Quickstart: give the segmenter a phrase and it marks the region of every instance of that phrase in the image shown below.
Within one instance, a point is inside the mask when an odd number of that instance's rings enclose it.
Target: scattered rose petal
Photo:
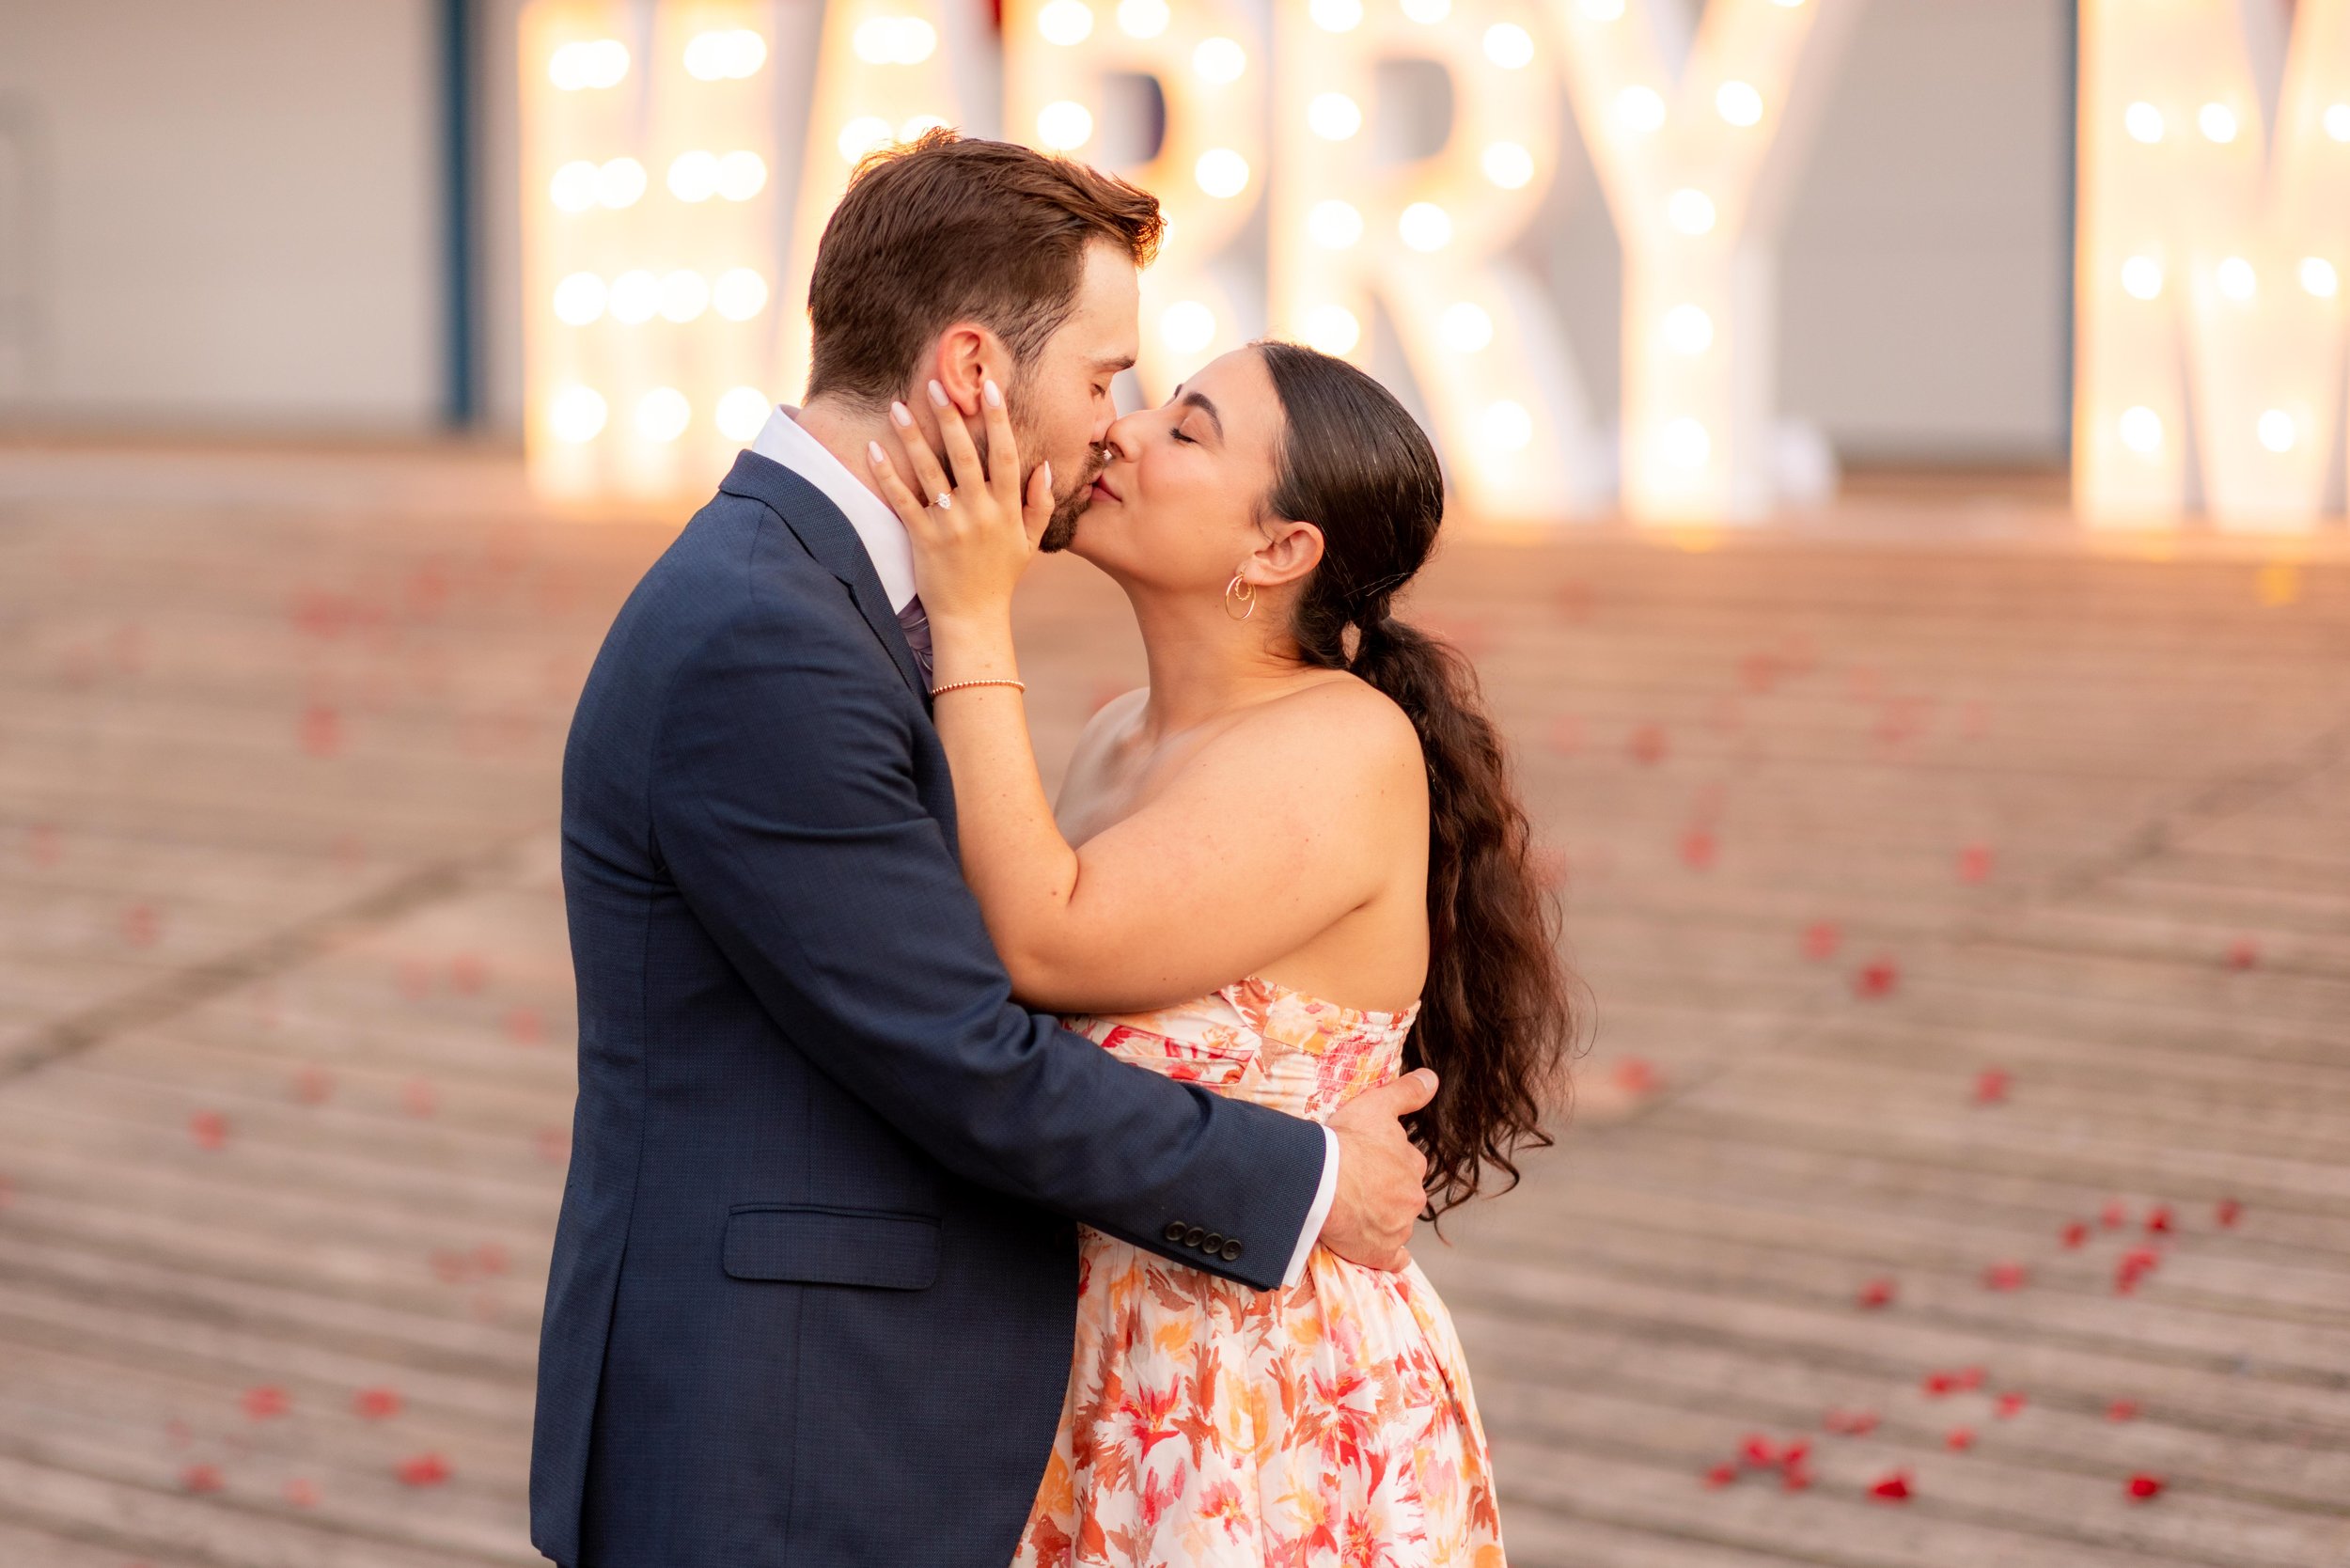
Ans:
[[[1896,1471],[1880,1479],[1870,1487],[1870,1495],[1876,1499],[1890,1501],[1907,1501],[1912,1495],[1907,1474],[1904,1471]]]
[[[2143,1473],[2134,1473],[2126,1482],[2126,1493],[2133,1500],[2148,1500],[2156,1497],[2164,1490],[2165,1482],[2157,1477]]]
[[[1895,988],[1898,981],[1898,965],[1889,956],[1881,956],[1868,963],[1856,975],[1854,982],[1856,993],[1862,997],[1874,998],[1889,995]]]
[[[372,1419],[389,1419],[400,1414],[403,1406],[402,1398],[397,1390],[385,1386],[360,1389],[353,1397],[353,1411],[362,1418]]]
[[[1710,829],[1703,826],[1693,826],[1685,831],[1681,841],[1681,856],[1684,863],[1694,870],[1709,870],[1716,860],[1718,846],[1716,837]]]
[[[2228,964],[2234,969],[2243,970],[2254,967],[2257,963],[2259,954],[2258,945],[2252,938],[2243,937],[2232,942],[2228,953]]]
[[[1980,1366],[1969,1366],[1958,1370],[1955,1374],[1955,1382],[1958,1388],[1970,1390],[1979,1388],[1986,1378],[1985,1370]]]
[[[1971,884],[1980,883],[1987,879],[1992,869],[1993,854],[1991,846],[1975,842],[1965,847],[1958,857],[1957,873],[1961,881]]]
[[[1928,1397],[1936,1398],[1946,1397],[1959,1387],[1957,1380],[1950,1372],[1940,1371],[1935,1371],[1927,1373],[1921,1384],[1922,1390]]]
[[[2126,1210],[2120,1200],[2112,1200],[2106,1205],[2101,1214],[2101,1224],[2107,1229],[2119,1229],[2126,1223]]]
[[[1633,760],[1645,765],[1653,765],[1662,760],[1668,751],[1668,737],[1662,728],[1653,724],[1645,724],[1635,729],[1627,745]]]
[[[2172,1211],[2166,1205],[2158,1205],[2150,1211],[2145,1221],[2145,1230],[2151,1233],[2163,1233],[2172,1231]]]
[[[191,1115],[189,1124],[191,1137],[200,1149],[216,1152],[226,1147],[229,1137],[229,1127],[227,1117],[218,1110],[199,1110]]]
[[[1971,1428],[1963,1425],[1951,1428],[1945,1437],[1946,1446],[1955,1451],[1964,1451],[1971,1448],[1975,1441],[1975,1434]]]
[[[188,1466],[181,1472],[180,1482],[183,1489],[194,1494],[209,1494],[222,1491],[225,1485],[225,1480],[218,1466],[209,1464],[199,1463]]]
[[[1741,1448],[1741,1462],[1750,1467],[1766,1467],[1779,1462],[1777,1448],[1765,1435],[1750,1434],[1744,1439]]]
[[[493,1276],[505,1274],[509,1266],[509,1258],[507,1248],[498,1242],[484,1242],[476,1247],[472,1255],[473,1264],[480,1273]]]
[[[2125,1252],[2117,1264],[2115,1287],[2118,1294],[2130,1294],[2142,1278],[2155,1269],[2160,1262],[2160,1253],[2152,1247],[2138,1247]]]
[[[1998,1397],[1995,1413],[1998,1419],[2012,1419],[2024,1408],[2027,1401],[2023,1392],[2001,1392]]]
[[[334,1084],[333,1076],[323,1069],[313,1065],[306,1065],[295,1074],[292,1089],[294,1098],[303,1105],[321,1105],[332,1096]]]
[[[339,713],[334,707],[324,704],[313,704],[305,711],[299,723],[298,730],[301,746],[307,755],[321,759],[331,759],[340,754],[344,744],[343,728]]]
[[[1806,1439],[1796,1438],[1789,1441],[1781,1450],[1778,1456],[1778,1463],[1783,1466],[1798,1466],[1804,1464],[1810,1455],[1810,1446]]]
[[[2024,1264],[2013,1262],[2002,1262],[1992,1265],[1985,1271],[1983,1278],[1984,1287],[1995,1292],[2012,1292],[2023,1288],[2027,1281],[2028,1272]]]
[[[2078,1221],[2073,1221],[2066,1225],[2061,1234],[2061,1245],[2068,1249],[2077,1249],[2085,1246],[2089,1233],[2088,1225]]]
[[[290,1400],[284,1388],[274,1386],[258,1386],[246,1389],[240,1402],[244,1412],[251,1419],[259,1420],[284,1416],[290,1410]]]
[[[152,947],[161,937],[161,916],[152,904],[142,902],[127,907],[122,918],[122,932],[126,940],[135,947]]]
[[[1615,1087],[1628,1095],[1642,1096],[1656,1092],[1662,1086],[1661,1076],[1650,1062],[1638,1057],[1627,1057],[1616,1061],[1609,1075]]]
[[[544,1030],[542,1016],[536,1008],[519,1006],[508,1011],[505,1021],[505,1030],[510,1041],[517,1045],[536,1045],[543,1040]]]
[[[2139,1409],[2136,1401],[2123,1399],[2112,1402],[2107,1408],[2107,1415],[2108,1421],[2121,1422],[2136,1419]]]
[[[2011,1081],[2010,1075],[2003,1070],[1992,1068],[1983,1070],[1978,1076],[1974,1097],[1976,1104],[1998,1104],[2005,1101]]]
[[[1857,1298],[1859,1306],[1873,1309],[1886,1307],[1893,1301],[1895,1293],[1895,1281],[1888,1278],[1881,1278],[1868,1281],[1862,1288]]]
[[[302,1478],[289,1480],[284,1489],[284,1495],[288,1503],[298,1508],[313,1508],[319,1500],[318,1490],[312,1482]]]
[[[1725,1487],[1734,1482],[1738,1474],[1737,1466],[1730,1464],[1717,1464],[1705,1472],[1704,1482],[1710,1489]]]
[[[2242,1207],[2238,1200],[2232,1198],[2219,1200],[2215,1212],[2215,1219],[2219,1226],[2225,1228],[2233,1227],[2240,1217]]]
[[[397,1468],[398,1479],[406,1485],[419,1488],[439,1485],[450,1479],[451,1470],[447,1461],[438,1453],[426,1452],[405,1460]]]
[[[1782,1489],[1789,1491],[1800,1491],[1810,1487],[1812,1477],[1807,1466],[1800,1465],[1790,1465],[1783,1469],[1781,1479]]]
[[[1807,958],[1816,961],[1823,961],[1834,956],[1840,947],[1841,938],[1840,928],[1834,921],[1821,920],[1809,925],[1804,934],[1804,951]]]

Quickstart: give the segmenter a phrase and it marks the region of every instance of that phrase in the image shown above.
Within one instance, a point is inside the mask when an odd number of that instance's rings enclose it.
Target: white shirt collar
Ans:
[[[864,485],[828,450],[798,424],[798,409],[778,404],[750,448],[753,452],[789,469],[815,486],[844,513],[865,547],[894,612],[902,610],[915,597],[916,589],[911,544],[900,519],[889,506]]]

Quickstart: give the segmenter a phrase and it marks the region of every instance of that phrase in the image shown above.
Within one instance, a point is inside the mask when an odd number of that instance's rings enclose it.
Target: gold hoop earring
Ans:
[[[1237,621],[1245,621],[1252,617],[1256,604],[1255,585],[1244,581],[1243,575],[1236,572],[1225,591],[1224,607],[1229,617]],[[1233,613],[1235,603],[1246,607],[1238,614]]]

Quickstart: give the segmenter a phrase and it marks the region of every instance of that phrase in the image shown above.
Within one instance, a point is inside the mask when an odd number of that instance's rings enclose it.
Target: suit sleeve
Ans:
[[[664,701],[652,823],[658,851],[690,906],[789,1037],[822,1070],[958,1175],[1062,1213],[1153,1252],[1265,1289],[1280,1285],[1316,1198],[1324,1162],[1324,1132],[1313,1124],[1137,1069],[1010,1001],[1009,982],[938,822],[923,808],[913,779],[914,711],[859,620],[845,637],[829,615],[790,616],[782,604],[757,599],[686,663]],[[1241,1245],[1231,1261],[1169,1239],[1168,1227],[1216,1232]]]

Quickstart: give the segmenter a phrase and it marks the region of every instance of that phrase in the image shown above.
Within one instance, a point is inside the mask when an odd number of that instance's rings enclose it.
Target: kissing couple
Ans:
[[[579,1103],[544,1316],[531,1487],[533,1542],[564,1568],[1503,1568],[1492,1473],[1462,1351],[1445,1309],[1405,1249],[1414,1228],[1506,1173],[1560,1096],[1574,1010],[1501,743],[1462,658],[1390,612],[1437,541],[1445,482],[1430,442],[1393,395],[1344,360],[1266,341],[1209,363],[1161,406],[1117,416],[1111,382],[1136,360],[1138,283],[1163,228],[1154,197],[1093,168],[942,130],[862,165],[821,239],[809,297],[814,358],[804,407],[781,408],[619,611],[578,702],[563,771],[563,875],[579,999]],[[1037,550],[1069,549],[1125,589],[1146,646],[1150,683],[1095,714],[1050,801],[1026,730],[1009,605]]]

